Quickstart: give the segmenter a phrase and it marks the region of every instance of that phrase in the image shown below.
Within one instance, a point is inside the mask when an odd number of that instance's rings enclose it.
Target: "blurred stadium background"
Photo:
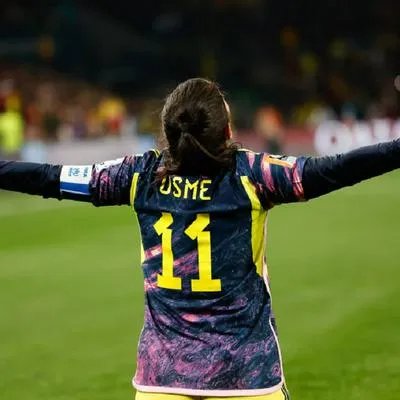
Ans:
[[[159,146],[159,115],[163,97],[181,80],[198,75],[218,80],[227,93],[234,112],[236,139],[247,147],[272,153],[309,154],[329,154],[359,146],[400,137],[400,4],[399,0],[361,1],[327,0],[323,2],[260,0],[188,0],[133,2],[49,1],[35,2],[3,0],[0,5],[0,158],[59,163],[87,163],[109,159]],[[136,344],[142,321],[142,288],[135,220],[128,209],[94,209],[88,206],[37,199],[1,192],[0,205],[0,398],[5,400],[82,399],[114,399],[133,398],[129,380],[134,371]],[[398,235],[399,173],[392,174],[306,205],[287,206],[273,211],[270,226],[269,260],[288,383],[296,400],[318,399],[400,399],[400,317],[398,309],[399,256]]]

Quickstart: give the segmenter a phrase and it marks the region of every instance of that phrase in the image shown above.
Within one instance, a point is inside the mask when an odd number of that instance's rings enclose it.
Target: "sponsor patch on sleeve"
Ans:
[[[103,162],[95,165],[95,168],[97,172],[99,172],[112,166],[120,164],[124,161],[124,158],[120,158],[118,159],[106,161]]]
[[[60,182],[60,191],[64,192],[83,195],[89,195],[89,185],[91,178],[92,169],[92,165],[88,165],[84,166],[63,166],[62,168]]]
[[[268,154],[265,158],[265,161],[271,164],[277,165],[288,168],[293,168],[293,167],[296,162],[297,158],[296,157],[288,156],[290,157],[278,155],[272,155]]]

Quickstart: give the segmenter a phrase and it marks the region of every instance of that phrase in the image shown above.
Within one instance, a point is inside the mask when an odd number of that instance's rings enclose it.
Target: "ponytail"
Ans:
[[[164,164],[158,172],[156,180],[161,180],[168,175],[203,175],[210,176],[215,175],[223,169],[230,168],[234,161],[234,154],[239,146],[226,137],[226,133],[230,123],[230,114],[225,102],[224,97],[216,84],[204,79],[192,79],[179,85],[167,98],[162,113],[162,121],[163,129],[168,145],[164,158]]]
[[[194,151],[196,148],[200,151],[207,157],[215,162],[219,163],[220,162],[220,158],[219,158],[206,149],[194,136],[189,133],[184,132],[181,136],[180,143],[182,142],[185,143],[189,142],[190,143],[189,147],[191,147]],[[184,150],[187,146],[179,144],[178,144],[178,146],[182,146]]]

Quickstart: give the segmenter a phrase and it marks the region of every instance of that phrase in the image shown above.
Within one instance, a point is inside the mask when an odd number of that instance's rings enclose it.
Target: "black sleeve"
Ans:
[[[351,186],[364,180],[384,174],[400,167],[400,138],[391,142],[384,143],[360,148],[341,155],[314,158],[312,157],[307,160],[304,166],[302,180],[305,199],[309,200],[323,195],[347,186]]]
[[[40,195],[46,198],[52,198],[61,199],[60,190],[60,184],[61,166],[57,165],[41,164],[21,162],[11,161],[0,161],[0,189],[19,192],[34,195]]]

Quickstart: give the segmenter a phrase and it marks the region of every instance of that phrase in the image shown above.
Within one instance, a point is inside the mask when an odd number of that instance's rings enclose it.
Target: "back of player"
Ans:
[[[272,315],[267,273],[264,257],[266,220],[269,200],[264,172],[266,164],[270,175],[275,167],[274,179],[283,179],[291,194],[296,196],[290,180],[295,169],[289,162],[246,151],[236,151],[233,166],[212,177],[168,175],[159,182],[154,181],[157,171],[162,170],[166,155],[150,152],[143,156],[140,169],[134,175],[132,189],[132,201],[138,216],[143,243],[142,264],[145,281],[145,321],[139,345],[137,374],[134,379],[135,388],[143,392],[179,393],[190,395],[215,396],[259,395],[278,392],[284,384],[280,353]]]
[[[230,110],[222,94],[214,83],[201,79],[192,79],[178,86],[167,98],[162,115],[163,131],[169,146],[161,153],[149,152],[136,160],[131,193],[131,202],[138,216],[142,239],[142,264],[145,281],[145,321],[139,345],[137,370],[133,385],[141,392],[185,394],[192,396],[251,396],[271,394],[281,390],[283,379],[280,353],[273,322],[266,267],[264,261],[266,211],[276,202],[302,199],[301,184],[297,184],[296,177],[301,175],[302,161],[273,159],[266,155],[240,150],[231,140],[232,135]]]

